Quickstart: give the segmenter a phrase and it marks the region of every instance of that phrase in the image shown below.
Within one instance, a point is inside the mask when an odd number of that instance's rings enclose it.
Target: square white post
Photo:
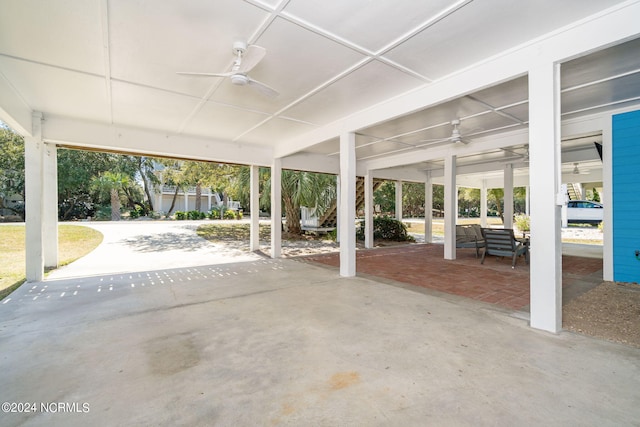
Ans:
[[[514,187],[513,164],[506,164],[503,171],[504,181],[504,228],[509,229],[513,228],[514,204]]]
[[[403,200],[402,185],[402,181],[395,181],[395,216],[398,221],[401,221],[403,217]]]
[[[44,143],[43,156],[43,241],[44,247],[43,254],[45,267],[49,267],[54,268],[58,267],[58,195],[57,162],[57,148],[55,144]]]
[[[480,219],[481,227],[486,228],[488,224],[487,219],[487,182],[483,179],[481,184],[480,201]]]
[[[282,201],[281,192],[282,162],[280,158],[274,158],[272,163],[271,172],[271,258],[281,258],[282,220]]]
[[[252,165],[250,168],[250,214],[251,212],[250,221],[250,251],[256,251],[260,249],[259,234],[259,201],[260,197],[259,190],[259,166]]]
[[[30,282],[42,281],[44,277],[44,255],[43,208],[44,204],[43,195],[43,179],[44,173],[43,160],[44,144],[42,138],[42,113],[33,112],[32,117],[32,136],[25,136],[25,224],[26,280]]]
[[[530,216],[530,186],[528,185],[526,186],[525,187],[525,214],[528,216]]]
[[[337,175],[336,178],[336,242],[339,243],[340,241],[340,226],[341,220],[340,216],[341,198],[341,184],[340,175]]]
[[[530,153],[531,217],[530,311],[530,326],[555,333],[562,329],[562,283],[560,213],[561,185],[560,124],[560,66],[550,62],[539,62],[529,70],[529,119]]]
[[[365,175],[364,181],[365,203],[364,201],[365,215],[365,248],[369,249],[373,248],[374,244],[373,221],[373,213],[374,209],[373,204],[373,176],[371,171],[367,171]]]
[[[355,140],[355,133],[350,132],[340,135],[340,208],[339,212],[340,224],[340,275],[344,277],[353,277],[356,273],[356,246],[355,225],[356,167]]]
[[[602,132],[603,154],[603,170],[602,174],[603,184],[603,199],[604,203],[603,222],[603,279],[607,281],[613,281],[614,272],[613,265],[613,213],[612,209],[613,203],[613,180],[612,141],[612,119],[608,119],[603,125]]]
[[[425,227],[424,237],[426,243],[433,243],[433,232],[432,228],[433,220],[433,212],[432,208],[433,204],[433,184],[432,180],[431,171],[427,171],[425,183],[425,202],[424,206],[425,220],[424,229]]]
[[[444,258],[448,260],[452,260],[456,259],[456,249],[455,242],[456,238],[457,202],[456,169],[456,156],[449,154],[445,156],[444,173],[444,209],[445,213],[444,222],[444,232],[445,236],[444,249]]]

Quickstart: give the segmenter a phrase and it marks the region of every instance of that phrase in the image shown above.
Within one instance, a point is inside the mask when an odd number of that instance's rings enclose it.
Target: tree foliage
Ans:
[[[18,208],[11,206],[6,206],[4,202],[4,197],[16,194],[21,196],[24,201],[25,184],[24,171],[24,140],[21,136],[5,126],[0,122],[0,154],[0,209],[6,208],[23,217],[24,213],[23,205]]]

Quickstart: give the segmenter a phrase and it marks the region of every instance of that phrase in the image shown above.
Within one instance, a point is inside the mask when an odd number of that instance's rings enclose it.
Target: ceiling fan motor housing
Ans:
[[[248,78],[246,75],[238,73],[239,74],[234,74],[230,76],[231,82],[235,85],[243,86],[247,84],[248,82]]]

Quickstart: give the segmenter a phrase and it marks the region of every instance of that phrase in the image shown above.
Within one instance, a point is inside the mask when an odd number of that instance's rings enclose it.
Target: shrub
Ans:
[[[100,206],[96,208],[95,215],[95,219],[101,221],[110,220],[111,218],[111,207],[109,206]]]
[[[236,219],[239,220],[243,218],[243,212],[241,211],[237,211],[236,214]]]
[[[522,232],[529,232],[530,230],[530,217],[526,215],[517,215],[515,218],[515,225],[521,233]]]
[[[130,210],[129,215],[129,216],[131,219],[135,219],[139,218],[142,214],[143,210],[140,206],[136,206],[134,209]]]
[[[380,217],[375,217],[373,223],[373,229],[374,239],[393,241],[414,241],[413,237],[408,234],[406,225],[400,221],[387,216]],[[357,232],[357,237],[360,241],[365,239],[364,232],[365,224],[362,220],[360,226]]]
[[[236,219],[236,212],[230,209],[229,209],[224,212],[224,219]]]
[[[216,219],[220,219],[220,209],[216,207],[215,207],[211,209],[211,210],[208,214],[209,219],[215,220]]]
[[[188,212],[187,213],[187,218],[190,220],[198,220],[203,219],[207,216],[206,215],[204,212],[196,211],[198,210],[193,210]]]
[[[187,217],[187,213],[185,212],[180,211],[176,211],[175,214],[175,219],[178,220],[185,220]]]

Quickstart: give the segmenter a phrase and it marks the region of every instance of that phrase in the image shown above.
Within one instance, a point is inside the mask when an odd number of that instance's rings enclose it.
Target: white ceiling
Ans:
[[[151,130],[164,133],[228,141],[271,148],[377,104],[433,83],[468,67],[619,4],[623,0],[540,0],[525,2],[509,0],[404,0],[388,1],[352,0],[336,2],[313,0],[201,0],[177,1],[109,0],[0,0],[0,78],[33,111],[42,111],[45,117],[57,117]],[[460,130],[468,142],[507,131],[527,130],[528,118],[528,87],[526,75],[422,110],[357,129],[357,159],[373,159],[449,143],[441,140],[451,135],[451,119],[461,119]],[[562,64],[562,114],[565,119],[640,102],[640,38]],[[267,55],[249,74],[277,90],[280,96],[271,99],[246,87],[233,86],[227,78],[180,76],[178,71],[227,72],[233,63],[232,43],[239,38],[267,49]],[[330,138],[304,150],[334,158],[339,148],[337,140]],[[514,156],[514,152],[498,151],[460,159],[470,163]],[[439,162],[418,162],[411,167],[423,170],[437,167]],[[524,156],[524,144],[514,151]]]

